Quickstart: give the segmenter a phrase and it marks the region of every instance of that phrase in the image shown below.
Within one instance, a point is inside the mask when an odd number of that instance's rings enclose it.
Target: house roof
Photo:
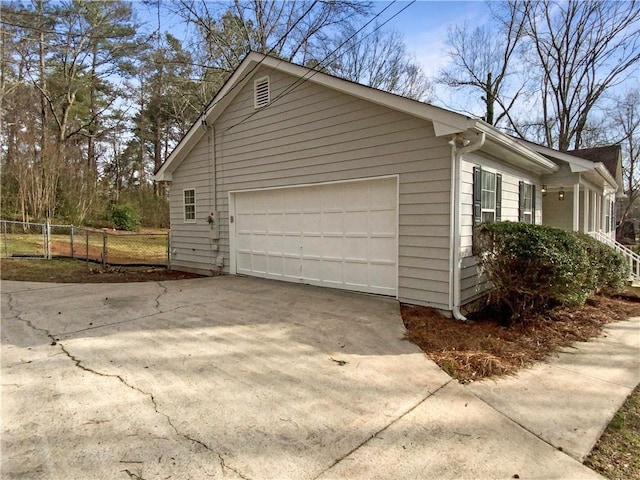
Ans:
[[[412,116],[430,121],[433,125],[436,136],[445,136],[459,134],[469,137],[485,134],[486,138],[482,150],[508,162],[538,173],[551,173],[558,170],[558,166],[543,155],[519,143],[509,136],[483,121],[439,107],[359,84],[273,57],[254,52],[250,52],[214,97],[203,114],[199,117],[156,173],[154,178],[158,181],[171,181],[172,174],[200,139],[205,135],[208,125],[212,125],[240,91],[251,79],[254,72],[261,67],[279,71],[323,86]]]
[[[622,184],[622,180],[620,168],[615,176],[611,172],[603,162],[587,159],[576,154],[580,150],[576,150],[569,152],[563,152],[522,139],[517,139],[517,142],[526,145],[555,162],[563,162],[569,165],[570,170],[575,173],[590,172],[595,172],[600,179],[607,185],[615,191],[619,191],[619,188]],[[587,150],[597,150],[595,149],[584,149]]]
[[[616,145],[612,145],[567,151],[568,154],[589,160],[595,163],[602,163],[613,177],[618,181],[620,186],[622,185],[621,158],[622,154],[620,144]]]

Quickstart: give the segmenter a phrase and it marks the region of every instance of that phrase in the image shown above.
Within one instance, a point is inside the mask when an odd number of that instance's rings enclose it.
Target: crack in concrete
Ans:
[[[233,472],[241,478],[241,479],[246,480],[250,480],[250,478],[245,476],[236,469],[226,464],[224,457],[219,453],[216,455],[218,455],[223,473],[224,474],[225,469],[231,470]]]
[[[152,314],[142,316],[136,318],[88,328],[66,333],[62,335],[54,335],[48,329],[39,327],[35,325],[29,320],[22,317],[22,313],[18,312],[17,308],[12,305],[13,299],[10,293],[8,294],[8,301],[9,311],[15,314],[15,318],[29,326],[32,330],[43,333],[50,339],[53,345],[57,345],[60,349],[75,365],[78,368],[89,373],[103,377],[116,379],[128,388],[133,390],[149,398],[156,414],[163,416],[167,422],[177,435],[188,441],[198,445],[210,452],[216,454],[219,458],[222,471],[229,470],[233,472],[239,477],[244,480],[252,480],[244,475],[237,469],[227,464],[223,456],[208,445],[200,440],[180,431],[176,426],[170,416],[159,410],[158,405],[154,395],[141,389],[130,383],[121,375],[100,372],[84,365],[81,360],[75,356],[60,342],[59,337],[65,336],[97,328],[129,322],[146,318],[156,315],[173,311],[184,308],[183,306],[164,311],[160,309],[160,298],[164,295],[168,293],[167,287],[158,282],[163,291],[158,294],[155,299],[155,308],[159,311]],[[131,478],[138,480],[144,480],[142,476],[127,469],[121,471],[125,473]]]
[[[316,480],[352,454],[374,439],[381,439],[378,435],[385,431],[400,420],[417,408],[428,399],[454,380],[450,379],[435,390],[427,395],[403,413],[394,419],[382,428],[371,435],[359,444],[337,459],[330,465],[312,479]]]
[[[159,293],[154,300],[156,305],[155,306],[156,309],[160,311],[160,298],[168,293],[168,288],[164,285],[163,285],[161,281],[158,281],[157,284],[162,290],[163,291]]]
[[[48,337],[55,341],[55,340],[49,330],[39,327],[35,326],[31,321],[22,317],[23,313],[19,312],[17,308],[12,305],[13,301],[12,293],[8,294],[8,302],[7,302],[9,309],[10,313],[14,313],[15,314],[14,318],[24,323],[34,330],[43,333]]]

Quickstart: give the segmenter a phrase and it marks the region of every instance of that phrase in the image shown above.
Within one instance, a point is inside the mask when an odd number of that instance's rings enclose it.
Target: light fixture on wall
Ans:
[[[564,201],[565,197],[565,193],[563,188],[562,186],[558,194],[558,200],[560,201]]]
[[[542,184],[541,192],[543,196],[546,196],[547,192],[547,186],[546,184]]]

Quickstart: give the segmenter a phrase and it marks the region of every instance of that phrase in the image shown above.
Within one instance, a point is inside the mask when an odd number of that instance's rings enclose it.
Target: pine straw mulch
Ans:
[[[584,307],[577,309],[556,308],[545,318],[538,318],[506,328],[496,320],[480,315],[475,316],[472,321],[463,322],[444,317],[433,308],[401,305],[402,318],[407,329],[407,338],[418,346],[447,373],[462,383],[466,383],[490,377],[513,374],[520,369],[543,359],[559,348],[578,341],[586,341],[599,335],[606,324],[640,315],[640,302],[631,299],[596,296],[588,300]]]

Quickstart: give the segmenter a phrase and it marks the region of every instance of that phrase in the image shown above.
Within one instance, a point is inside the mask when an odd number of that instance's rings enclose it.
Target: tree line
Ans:
[[[2,2],[0,18],[2,217],[21,219],[58,219],[76,224],[108,222],[110,210],[127,203],[139,212],[147,226],[168,226],[168,208],[163,190],[151,177],[249,50],[265,53],[367,85],[423,101],[434,101],[434,82],[463,92],[469,106],[476,98],[478,111],[470,112],[507,131],[562,150],[620,141],[625,147],[625,190],[638,192],[638,89],[614,97],[611,90],[627,76],[638,73],[640,9],[637,2],[515,1],[487,4],[493,13],[487,25],[460,24],[449,30],[450,64],[437,78],[428,78],[408,50],[400,33],[386,28],[385,23],[399,9],[410,11],[411,3],[381,6],[354,0],[280,2],[276,0],[238,0],[222,2],[146,0],[137,4],[121,0],[33,0]],[[165,23],[167,15],[175,16],[188,35],[179,39]]]

